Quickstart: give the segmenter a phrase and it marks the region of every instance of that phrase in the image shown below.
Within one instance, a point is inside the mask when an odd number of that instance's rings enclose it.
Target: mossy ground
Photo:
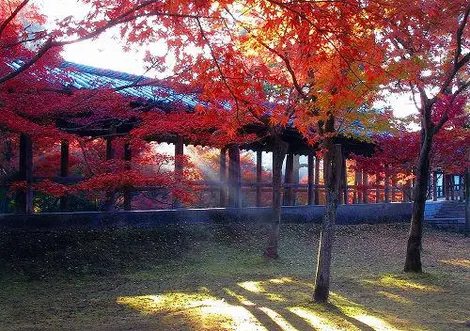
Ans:
[[[470,319],[470,238],[426,228],[422,260],[426,271],[423,275],[403,274],[402,270],[407,228],[406,224],[347,226],[338,227],[334,247],[330,305],[322,306],[311,302],[319,227],[307,224],[286,224],[281,227],[280,260],[266,261],[261,257],[268,229],[261,225],[234,224],[228,225],[178,224],[152,229],[126,229],[40,233],[0,233],[0,330],[220,330],[226,329],[257,330],[470,330],[464,323]]]

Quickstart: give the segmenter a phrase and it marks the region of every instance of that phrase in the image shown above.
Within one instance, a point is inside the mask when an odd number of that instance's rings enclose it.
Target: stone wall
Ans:
[[[0,229],[7,230],[13,229],[24,230],[45,230],[67,228],[91,228],[125,226],[154,226],[165,223],[182,221],[193,222],[226,222],[235,221],[258,222],[271,222],[271,208],[212,208],[210,209],[186,209],[142,211],[96,212],[69,212],[33,214],[29,215],[23,214],[0,214]],[[337,224],[349,224],[399,222],[408,222],[411,215],[411,203],[384,203],[380,204],[368,204],[342,205],[338,207]],[[282,222],[308,222],[321,223],[324,212],[324,206],[296,206],[282,208]]]

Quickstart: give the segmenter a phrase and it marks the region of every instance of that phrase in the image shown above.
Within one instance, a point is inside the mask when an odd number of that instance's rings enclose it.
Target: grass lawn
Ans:
[[[426,273],[422,275],[409,275],[401,272],[407,233],[407,224],[347,226],[338,227],[334,250],[330,305],[324,306],[311,303],[319,226],[303,224],[286,224],[281,227],[280,260],[267,261],[260,257],[266,240],[266,229],[260,225],[230,225],[179,224],[155,229],[140,229],[27,234],[13,233],[0,233],[0,330],[222,330],[226,329],[253,330],[470,330],[465,324],[470,318],[470,237],[425,228],[423,260]]]

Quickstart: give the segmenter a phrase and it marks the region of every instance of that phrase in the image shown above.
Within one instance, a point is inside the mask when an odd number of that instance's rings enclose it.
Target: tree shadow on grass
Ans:
[[[360,305],[337,293],[332,293],[330,304],[324,305],[315,304],[311,301],[312,285],[292,278],[282,277],[272,279],[252,281],[230,282],[216,286],[208,286],[199,288],[192,291],[170,291],[155,295],[119,297],[116,303],[135,309],[151,319],[157,319],[159,324],[168,329],[221,330],[225,329],[250,330],[372,330],[378,329],[389,330],[401,330],[386,321],[389,316],[393,321],[395,317]],[[401,320],[401,324],[408,323]]]

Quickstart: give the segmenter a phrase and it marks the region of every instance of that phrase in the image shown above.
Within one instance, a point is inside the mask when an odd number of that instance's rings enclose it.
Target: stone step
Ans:
[[[424,220],[427,222],[435,224],[437,223],[442,224],[464,224],[465,222],[465,218],[455,218],[451,217],[453,218],[431,218]]]

